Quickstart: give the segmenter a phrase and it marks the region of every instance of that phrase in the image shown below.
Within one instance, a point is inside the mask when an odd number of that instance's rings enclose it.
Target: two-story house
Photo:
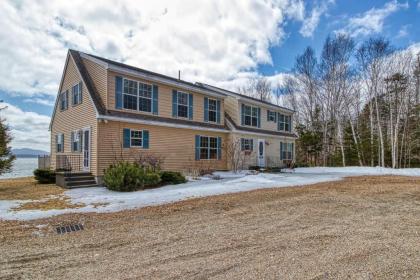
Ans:
[[[254,156],[250,156],[247,165],[281,165],[282,161],[293,158],[293,145],[295,137],[292,131],[292,111],[275,105],[208,85],[188,82],[103,58],[69,49],[50,126],[51,136],[51,160],[52,168],[89,172],[95,177],[96,182],[100,183],[105,168],[119,160],[135,160],[147,154],[163,160],[162,169],[186,171],[203,164],[217,170],[227,170],[229,166],[224,149],[230,141],[241,141],[241,148],[245,151],[259,151]]]

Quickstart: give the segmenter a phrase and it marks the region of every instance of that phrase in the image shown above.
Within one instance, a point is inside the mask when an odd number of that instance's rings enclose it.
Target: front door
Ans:
[[[258,166],[261,167],[265,167],[265,140],[263,139],[258,139]]]
[[[88,171],[90,170],[90,129],[84,129],[83,132],[83,170]]]

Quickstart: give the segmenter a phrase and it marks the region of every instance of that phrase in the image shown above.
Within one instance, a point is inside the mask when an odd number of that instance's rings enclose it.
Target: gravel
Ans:
[[[381,176],[377,177],[353,177],[337,182],[320,183],[306,188],[296,187],[260,190],[184,201],[173,204],[105,214],[96,213],[63,215],[46,219],[23,222],[11,221],[0,221],[0,279],[269,279],[416,279],[420,274],[420,177]],[[60,235],[56,235],[56,226],[82,223],[85,230]]]

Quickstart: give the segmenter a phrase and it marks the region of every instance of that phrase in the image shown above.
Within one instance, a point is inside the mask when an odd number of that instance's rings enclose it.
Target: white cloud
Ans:
[[[24,102],[29,103],[33,103],[47,106],[52,107],[55,105],[55,101],[51,99],[45,98],[31,97],[33,98],[28,98],[23,100]]]
[[[193,0],[175,1],[164,0],[160,1],[101,1],[100,6],[94,1],[75,0],[71,1],[24,0],[20,1],[4,1],[0,7],[0,62],[0,89],[22,95],[31,96],[41,93],[55,95],[58,87],[67,49],[72,48],[118,60],[144,68],[173,76],[181,69],[183,79],[216,83],[227,81],[240,77],[242,72],[253,72],[259,63],[272,63],[269,47],[280,43],[284,35],[282,25],[286,18],[299,20],[303,18],[304,8],[302,0],[282,0],[260,1],[252,0],[222,1],[197,1]]]
[[[2,103],[2,107],[7,106],[7,108],[0,111],[0,116],[2,119],[6,119],[6,123],[10,126],[13,139],[11,145],[14,148],[29,148],[40,149],[48,151],[49,150],[50,134],[48,130],[50,121],[50,117],[33,112],[26,112],[11,104],[6,103]]]
[[[348,24],[344,28],[337,31],[337,32],[342,33],[347,33],[354,37],[359,36],[364,36],[376,33],[382,32],[384,24],[385,19],[392,14],[402,9],[408,9],[408,2],[404,3],[400,3],[395,0],[387,3],[381,8],[373,8],[367,11],[362,14],[355,17],[349,19]]]
[[[304,37],[312,37],[313,34],[319,23],[321,16],[326,13],[329,7],[329,5],[333,4],[336,2],[333,0],[328,0],[330,1],[325,1],[323,2],[319,5],[314,7],[311,12],[309,16],[304,20],[300,30],[300,34]]]
[[[408,28],[412,25],[405,25],[403,26],[402,26],[397,35],[396,38],[403,38],[408,36],[409,35]]]
[[[205,82],[234,89],[236,84],[245,83],[247,78],[258,75],[256,71],[258,64],[272,63],[269,47],[280,44],[284,36],[283,27],[287,19],[300,21],[304,18],[304,5],[302,0],[241,0],[231,1],[217,0],[197,1],[193,0],[173,1],[169,0],[149,1],[136,1],[132,0],[116,1],[109,0],[100,2],[79,0],[68,1],[28,0],[4,0],[0,6],[0,89],[10,95],[22,97],[22,101],[35,103],[51,106],[58,89],[68,47],[106,57],[154,71],[177,77],[178,70],[182,70],[182,79]],[[32,112],[24,112],[19,108],[9,104],[9,108],[1,113],[12,127],[14,137],[13,146],[49,149],[49,135],[48,131],[49,117]]]

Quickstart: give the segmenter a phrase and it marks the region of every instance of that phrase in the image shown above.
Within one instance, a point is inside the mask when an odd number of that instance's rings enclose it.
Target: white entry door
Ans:
[[[83,138],[82,136],[83,141],[82,145],[83,149],[83,170],[85,171],[89,171],[90,169],[90,130],[88,127],[87,129],[83,129]]]
[[[263,139],[258,139],[258,159],[257,157],[258,162],[258,166],[261,167],[265,167],[265,140]]]

